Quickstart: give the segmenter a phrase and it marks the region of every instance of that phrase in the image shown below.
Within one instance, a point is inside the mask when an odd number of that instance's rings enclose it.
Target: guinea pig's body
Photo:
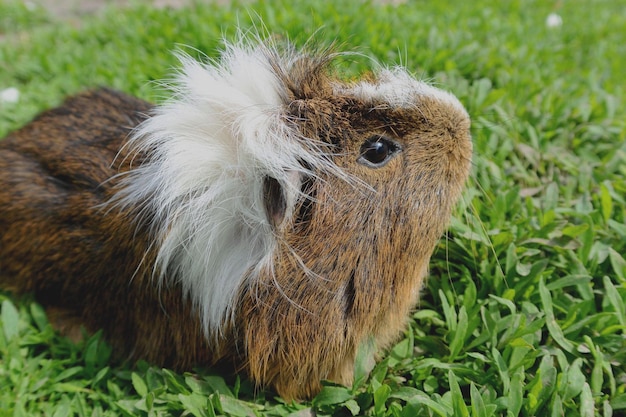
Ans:
[[[469,173],[471,150],[468,114],[453,96],[414,80],[402,69],[384,70],[363,81],[347,83],[331,78],[328,71],[329,54],[315,56],[266,46],[230,45],[219,62],[208,66],[184,57],[173,100],[159,107],[113,91],[99,90],[77,95],[0,142],[0,287],[17,292],[33,292],[66,331],[80,323],[92,331],[102,329],[116,351],[128,357],[179,369],[225,361],[244,371],[259,384],[272,386],[285,398],[306,398],[318,392],[322,378],[350,384],[356,351],[365,342],[384,349],[398,337],[418,299],[430,256]]]

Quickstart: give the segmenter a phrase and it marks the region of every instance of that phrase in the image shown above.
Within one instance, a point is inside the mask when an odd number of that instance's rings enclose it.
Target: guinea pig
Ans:
[[[220,59],[202,63],[180,53],[181,69],[170,84],[171,99],[158,106],[110,89],[99,89],[75,95],[0,141],[0,288],[17,293],[31,293],[47,308],[59,328],[68,332],[79,327],[103,333],[119,357],[182,370],[225,363],[246,375],[260,387],[271,387],[286,400],[310,398],[321,389],[321,379],[350,385],[357,350],[366,342],[380,351],[398,339],[416,305],[432,253],[459,198],[470,169],[472,151],[469,114],[454,96],[415,79],[402,67],[382,67],[355,80],[343,81],[332,66],[337,54],[278,46],[272,41],[239,41],[225,45]]]

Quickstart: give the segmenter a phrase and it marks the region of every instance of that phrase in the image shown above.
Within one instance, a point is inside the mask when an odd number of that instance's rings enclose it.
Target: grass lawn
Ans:
[[[0,293],[0,416],[70,415],[303,416],[568,416],[625,416],[626,407],[626,5],[623,0],[513,1],[412,1],[399,5],[380,5],[347,0],[321,1],[276,0],[157,10],[137,2],[125,9],[111,8],[81,21],[60,21],[39,8],[29,9],[17,0],[0,0],[0,92],[12,87],[20,91],[18,102],[0,101],[0,138],[30,120],[37,112],[59,103],[64,96],[97,85],[109,86],[158,102],[165,93],[152,81],[166,78],[176,63],[171,51],[182,43],[215,56],[222,37],[236,37],[236,24],[247,30],[262,20],[272,35],[287,36],[300,46],[314,33],[319,44],[337,40],[343,49],[355,49],[388,64],[403,63],[420,76],[455,93],[472,115],[475,152],[473,175],[447,234],[441,241],[431,263],[431,277],[405,337],[369,372],[358,362],[354,387],[328,386],[310,403],[286,404],[269,392],[256,392],[246,379],[227,379],[205,370],[192,374],[178,374],[141,363],[134,367],[120,367],[109,362],[110,350],[97,334],[79,347],[53,333],[39,304]],[[342,63],[347,78],[367,69],[369,59],[353,57]],[[545,21],[551,12],[559,13],[563,24],[551,27]]]

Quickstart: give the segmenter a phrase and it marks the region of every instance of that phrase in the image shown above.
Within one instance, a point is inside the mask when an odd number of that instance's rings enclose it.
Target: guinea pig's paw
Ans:
[[[88,333],[84,326],[84,320],[77,314],[69,309],[53,306],[49,306],[45,308],[48,320],[52,327],[60,334],[77,344],[85,340],[85,337]]]

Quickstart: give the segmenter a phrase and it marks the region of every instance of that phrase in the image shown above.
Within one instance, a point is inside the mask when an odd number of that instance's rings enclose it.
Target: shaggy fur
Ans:
[[[181,55],[182,69],[172,86],[173,99],[158,107],[107,89],[77,95],[0,142],[0,283],[6,289],[34,293],[68,332],[79,322],[91,330],[102,329],[119,354],[181,369],[224,362],[246,372],[256,383],[273,386],[285,399],[310,397],[319,390],[322,378],[350,384],[356,350],[365,342],[384,349],[398,337],[417,301],[433,249],[446,224],[468,174],[472,152],[468,115],[455,97],[414,79],[402,68],[386,69],[350,84],[336,79],[328,69],[332,54],[312,54],[269,45],[227,45],[219,62],[200,63]]]

